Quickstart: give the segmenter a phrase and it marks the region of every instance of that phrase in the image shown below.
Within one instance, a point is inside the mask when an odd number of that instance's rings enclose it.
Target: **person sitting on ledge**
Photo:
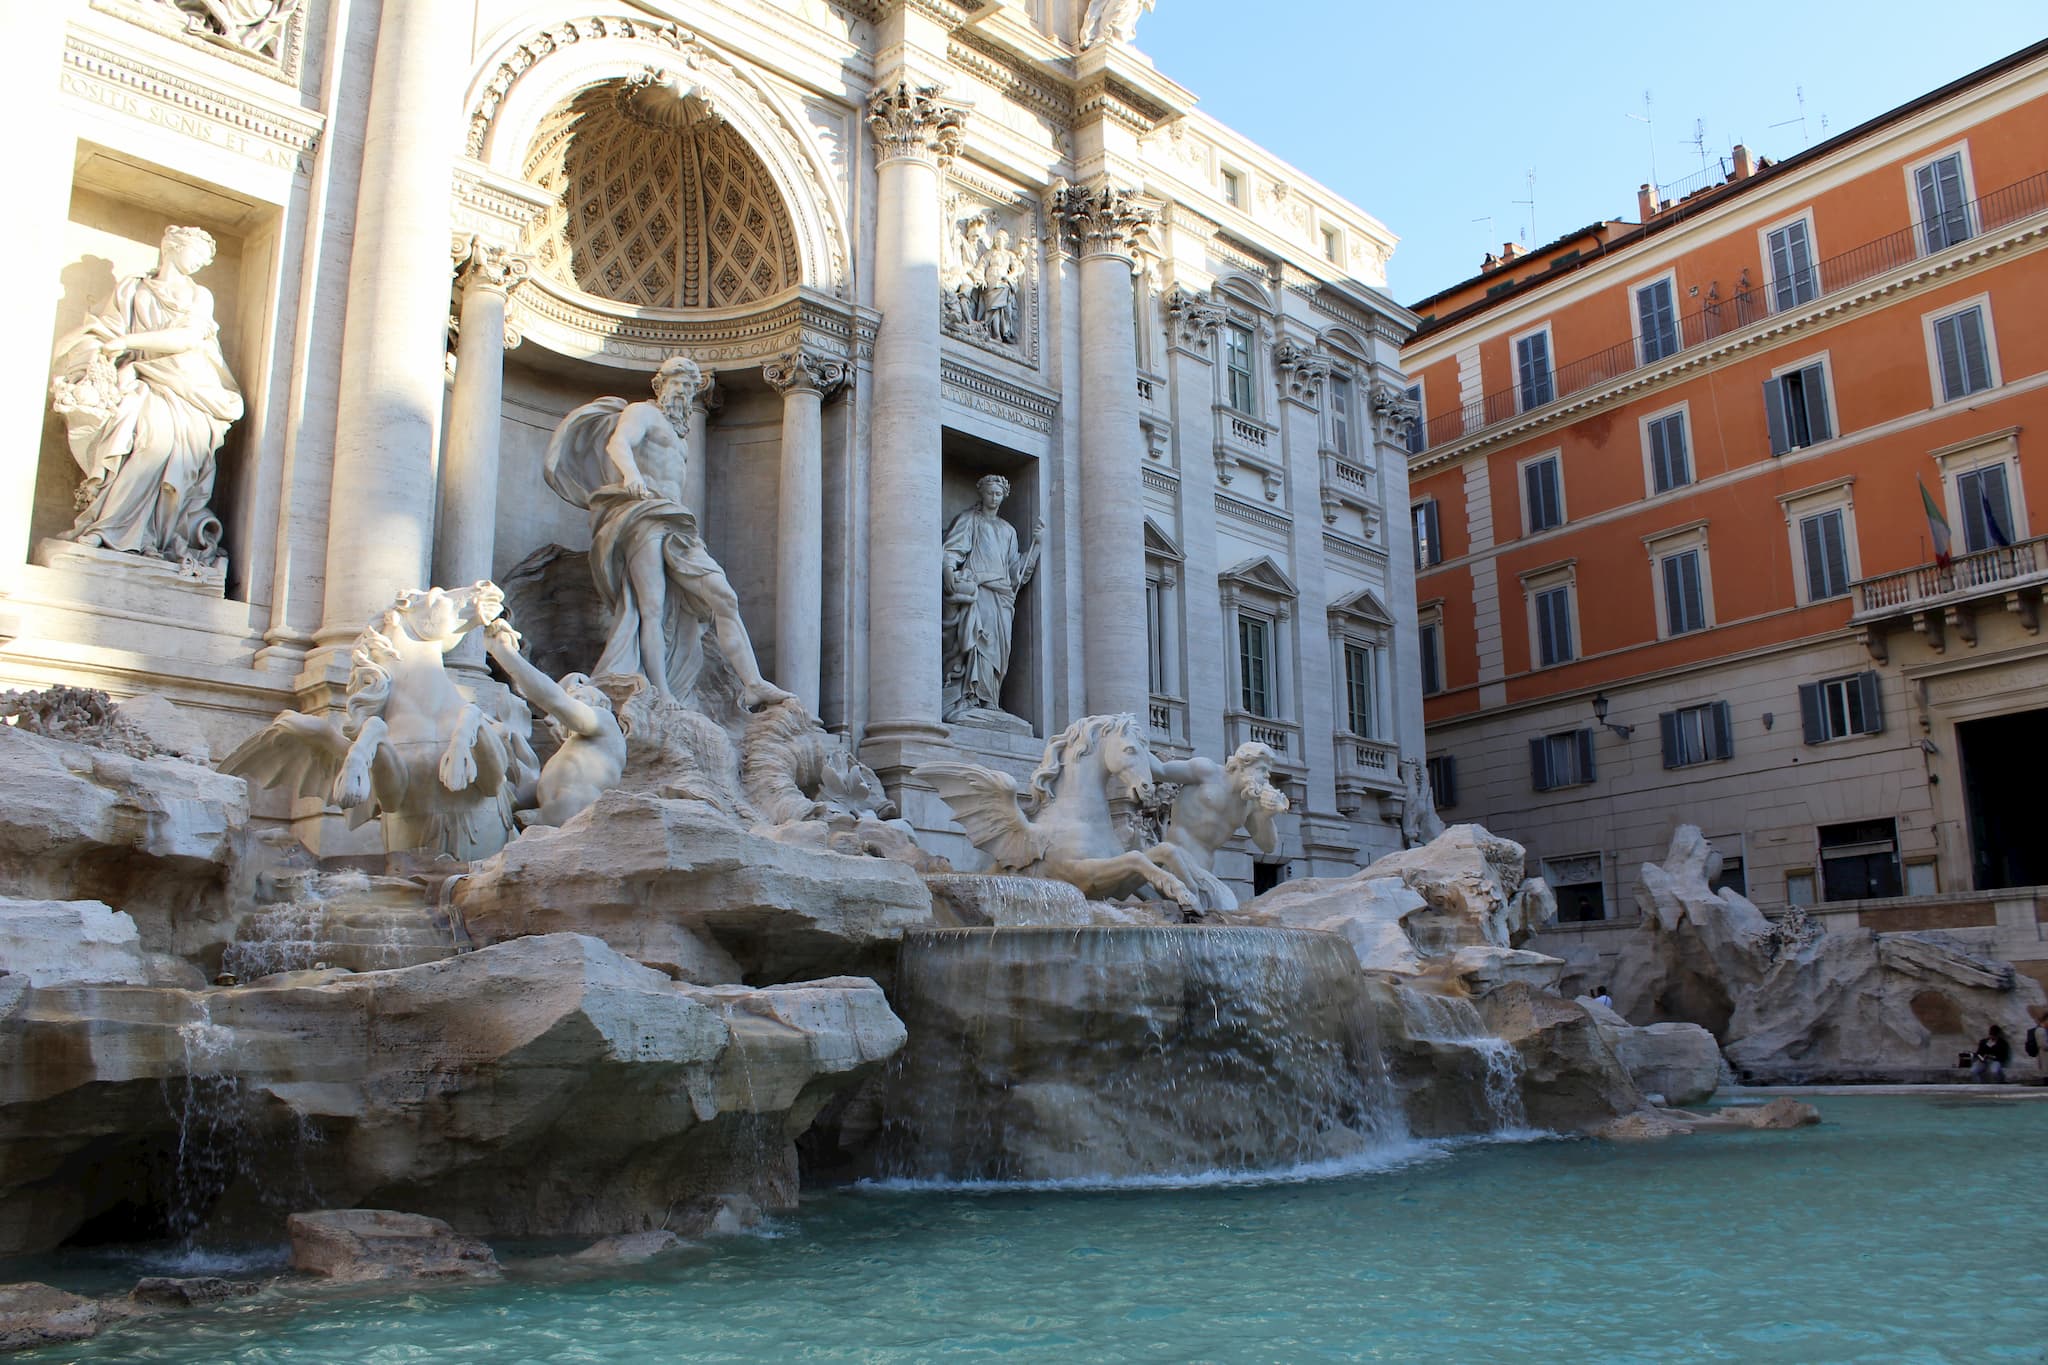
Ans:
[[[2000,1025],[1992,1023],[1986,1035],[1976,1046],[1971,1067],[1972,1080],[1976,1082],[2005,1083],[2005,1070],[2011,1059],[2011,1046]]]

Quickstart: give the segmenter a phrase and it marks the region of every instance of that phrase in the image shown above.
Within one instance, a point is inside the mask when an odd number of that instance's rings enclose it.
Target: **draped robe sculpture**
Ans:
[[[1044,522],[1035,522],[1032,548],[1020,554],[1015,531],[997,514],[1010,486],[1001,475],[989,475],[978,481],[979,502],[956,517],[947,531],[944,546],[944,716],[950,722],[978,710],[999,711],[1002,683],[1009,666],[1017,595],[1036,571]]]

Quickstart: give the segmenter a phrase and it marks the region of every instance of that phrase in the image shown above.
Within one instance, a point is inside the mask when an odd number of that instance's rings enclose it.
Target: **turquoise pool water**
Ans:
[[[170,1318],[19,1360],[314,1361],[969,1361],[2048,1361],[2048,1102],[1855,1097],[1819,1099],[1827,1124],[1798,1132],[1713,1135],[1641,1145],[1555,1140],[1414,1149],[1383,1169],[1295,1182],[1165,1189],[992,1191],[861,1189],[817,1195],[767,1237],[736,1238],[631,1274],[581,1280],[521,1277],[498,1287],[382,1297],[282,1297]],[[109,1272],[76,1262],[74,1280]]]

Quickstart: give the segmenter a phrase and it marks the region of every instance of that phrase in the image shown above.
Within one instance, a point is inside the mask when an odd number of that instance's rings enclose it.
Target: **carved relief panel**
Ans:
[[[1040,241],[1038,207],[1034,202],[956,163],[947,173],[943,199],[940,289],[943,327],[947,335],[1036,369],[1039,363]]]

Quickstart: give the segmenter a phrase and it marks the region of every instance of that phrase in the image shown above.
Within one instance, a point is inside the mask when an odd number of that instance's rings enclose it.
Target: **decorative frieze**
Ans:
[[[89,41],[74,33],[67,35],[59,81],[63,94],[107,109],[165,131],[292,174],[310,173],[309,158],[322,131],[318,115],[302,115],[281,105],[259,103],[148,64],[125,51]]]
[[[1058,405],[1054,399],[947,359],[941,361],[941,386],[945,398],[991,418],[1042,434],[1051,434]]]
[[[958,154],[964,138],[965,109],[941,102],[941,88],[935,85],[914,85],[901,80],[878,89],[868,97],[867,121],[882,161],[904,158],[945,164]]]

